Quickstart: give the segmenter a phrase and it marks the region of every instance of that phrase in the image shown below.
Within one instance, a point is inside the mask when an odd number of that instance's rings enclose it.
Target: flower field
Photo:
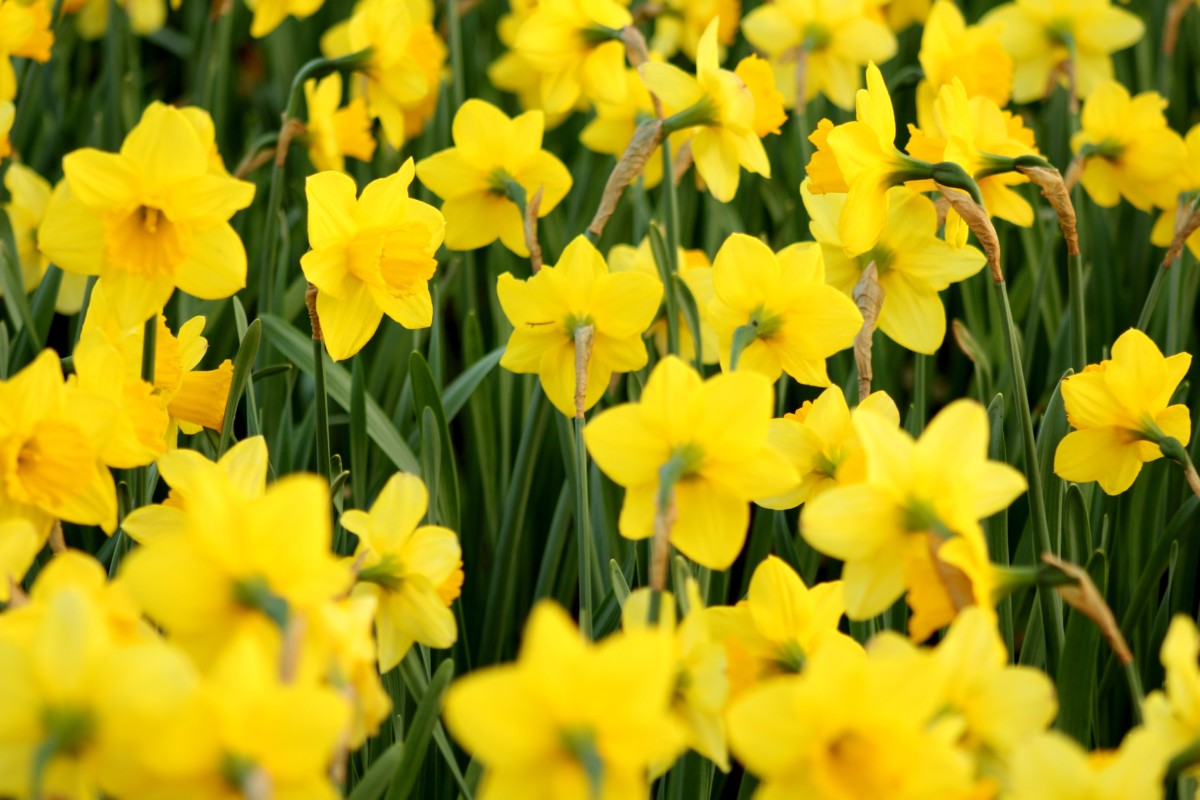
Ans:
[[[1189,0],[191,0],[0,0],[0,798],[47,800],[627,800],[1200,800],[1200,453],[1193,442],[1200,245],[1200,6]]]

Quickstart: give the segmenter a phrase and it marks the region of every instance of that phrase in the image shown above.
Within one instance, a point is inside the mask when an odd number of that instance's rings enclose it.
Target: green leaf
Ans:
[[[218,458],[224,454],[232,439],[234,421],[242,393],[246,389],[258,351],[261,334],[261,322],[256,319],[247,328],[235,358],[233,372],[223,420],[217,454]]]
[[[445,419],[447,423],[453,420],[465,405],[479,385],[498,364],[504,352],[504,346],[491,351],[467,369],[448,385],[442,395]]]
[[[422,431],[423,449],[426,436],[424,432],[424,409],[431,410],[435,418],[438,444],[437,473],[438,494],[442,510],[442,518],[439,524],[445,525],[456,531],[460,528],[460,515],[459,494],[456,461],[441,395],[429,366],[419,351],[413,351],[410,355],[410,381],[413,393],[413,407],[418,416],[418,423]],[[426,481],[430,484],[434,483],[434,475],[425,473]]]
[[[387,800],[405,800],[413,790],[422,767],[427,750],[440,714],[442,697],[454,673],[454,662],[446,658],[437,669],[419,698],[417,708],[408,724],[404,741],[404,750],[386,796]],[[409,673],[420,669],[416,650],[412,650],[409,657],[402,663],[401,670],[411,694],[417,699],[417,691]]]
[[[365,376],[362,357],[356,357],[353,362],[350,410],[350,439],[351,485],[352,499],[355,508],[363,509],[367,507],[369,490],[368,459],[369,446],[367,433]]]
[[[0,216],[0,285],[3,289],[3,298],[10,321],[18,333],[29,330],[36,350],[41,350],[44,341],[37,332],[28,298],[25,291],[24,281],[15,245],[11,226],[7,214],[3,212]]]
[[[1044,492],[1047,519],[1055,554],[1061,556],[1065,545],[1062,539],[1062,500],[1066,483],[1054,473],[1053,466],[1055,453],[1059,443],[1065,436],[1069,429],[1061,392],[1062,380],[1073,374],[1072,370],[1067,370],[1055,387],[1039,426],[1036,441],[1037,456]]]
[[[375,400],[368,395],[366,400],[367,433],[396,467],[405,472],[420,474],[419,462],[407,444]],[[308,375],[313,375],[314,365],[309,338],[278,317],[263,313],[260,318],[268,340],[292,363],[301,371]],[[351,378],[347,370],[339,364],[329,362],[326,366],[326,388],[330,397],[344,409],[350,409]]]
[[[1056,682],[1059,701],[1059,712],[1055,727],[1074,738],[1087,749],[1091,744],[1091,733],[1097,683],[1098,658],[1101,641],[1101,632],[1094,622],[1078,611],[1071,609],[1066,624],[1064,645]],[[1107,558],[1103,551],[1098,551],[1087,561],[1087,570],[1101,595],[1105,592],[1107,580]]]
[[[1091,533],[1086,504],[1082,491],[1077,484],[1071,483],[1067,487],[1063,515],[1064,558],[1073,563],[1086,563],[1092,553]]]
[[[402,758],[404,751],[403,742],[395,742],[377,758],[373,762],[353,790],[348,796],[347,800],[379,800],[387,789],[392,778]]]

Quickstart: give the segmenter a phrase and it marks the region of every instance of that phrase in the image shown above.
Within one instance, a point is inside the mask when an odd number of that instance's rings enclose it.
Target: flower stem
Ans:
[[[123,57],[124,44],[121,39],[124,29],[123,10],[116,0],[104,0],[108,6],[108,17],[104,43],[106,106],[103,116],[103,137],[106,150],[117,151],[123,137],[123,126],[121,120],[121,86],[124,61]]]
[[[650,582],[651,593],[647,619],[651,625],[657,625],[660,617],[662,594],[665,590],[670,547],[670,533],[674,518],[674,487],[682,478],[686,466],[685,455],[677,453],[659,468],[659,487],[656,499],[656,510],[654,524],[654,534],[651,547]]]
[[[678,313],[676,308],[673,277],[679,270],[676,262],[679,245],[678,216],[676,190],[673,172],[672,154],[668,135],[664,133],[661,148],[663,171],[662,184],[663,198],[663,212],[665,235],[665,263],[660,266],[660,273],[665,269],[668,274],[662,277],[668,317],[668,351],[673,354],[679,354]]]
[[[1169,265],[1163,264],[1157,270],[1136,325],[1137,329],[1146,333],[1162,289],[1163,283],[1169,271]]]
[[[913,420],[910,432],[913,436],[919,436],[925,428],[928,410],[928,389],[930,366],[930,357],[921,353],[916,353],[914,360],[914,386],[912,416]]]
[[[329,419],[325,375],[325,350],[323,340],[313,337],[313,346],[316,414],[316,456],[318,473],[332,480]]]
[[[1080,373],[1087,364],[1085,300],[1084,296],[1085,288],[1083,279],[1082,256],[1079,252],[1068,256],[1069,276],[1069,293],[1072,325],[1071,329],[1072,353],[1075,371]],[[1081,206],[1076,202],[1077,209]]]
[[[1023,450],[1028,482],[1030,505],[1036,547],[1040,552],[1053,553],[1047,517],[1042,481],[1021,354],[1005,281],[1001,280],[994,283],[1004,318],[1006,333],[1004,338],[1013,381],[1014,399],[1021,425]],[[1040,586],[1037,591],[1046,642],[1046,666],[1049,674],[1057,674],[1059,657],[1061,652],[1063,633],[1060,606],[1053,591]]]
[[[592,530],[590,515],[587,454],[583,437],[585,419],[577,416],[574,421],[575,447],[576,521],[578,536],[578,566],[580,586],[580,628],[584,637],[590,640],[593,635],[594,604],[592,586],[592,573],[594,560]]]

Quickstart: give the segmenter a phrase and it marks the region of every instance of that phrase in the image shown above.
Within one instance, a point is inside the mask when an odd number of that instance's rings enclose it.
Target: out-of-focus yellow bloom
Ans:
[[[827,120],[822,120],[810,138],[816,148],[806,169],[809,180],[809,191],[815,194],[847,193],[846,203],[838,225],[841,242],[847,256],[856,256],[872,250],[888,222],[888,189],[908,181],[928,177],[926,166],[902,153],[895,146],[896,128],[892,102],[882,75],[873,62],[867,66],[867,88],[859,90],[856,97],[856,120],[836,126]]]
[[[818,584],[809,589],[792,568],[776,556],[769,556],[755,568],[746,599],[731,607],[711,607],[705,612],[713,638],[723,644],[727,657],[731,696],[735,698],[762,681],[775,676],[801,673],[809,659],[824,647],[847,647],[859,650],[858,644],[837,630],[844,611],[841,583],[837,581]]]
[[[1015,751],[1009,763],[1009,787],[1004,797],[1014,800],[1159,800],[1164,796],[1162,783],[1168,754],[1163,751],[1157,738],[1141,727],[1127,735],[1116,752],[1100,750],[1087,752],[1068,736],[1056,731],[1041,734],[1028,740]]]
[[[939,630],[949,625],[967,608],[977,608],[993,628],[999,623],[994,606],[997,589],[1003,578],[989,561],[986,543],[980,535],[931,535],[927,537],[911,537],[902,555],[908,605],[911,610],[908,621],[909,637],[916,642],[923,642]]]
[[[815,386],[829,386],[825,360],[851,344],[862,325],[862,317],[853,301],[825,282],[825,270],[820,248],[811,243],[798,243],[775,253],[759,239],[743,234],[732,234],[719,249],[713,265],[714,298],[709,305],[709,314],[718,337],[721,369],[729,371],[736,330],[749,325],[755,336],[742,350],[737,367],[757,371],[773,381],[784,371],[800,383]]]
[[[369,162],[374,154],[376,143],[371,132],[371,120],[363,97],[352,98],[346,106],[341,107],[342,93],[341,73],[335,72],[319,81],[313,80],[306,81],[304,88],[308,113],[306,129],[310,159],[319,171],[344,171],[346,156]]]
[[[912,156],[928,162],[948,161],[959,164],[969,174],[974,176],[989,215],[1026,227],[1034,223],[1033,207],[1011,187],[1028,181],[1022,174],[1011,171],[989,174],[999,159],[1005,160],[1025,155],[1037,155],[1033,132],[1025,127],[1020,117],[1002,109],[986,96],[969,97],[963,83],[954,77],[951,84],[942,86],[933,105],[931,116],[932,126],[919,129],[909,124],[911,139],[906,148]]]
[[[227,479],[207,472],[197,472],[188,485],[181,530],[171,535],[158,535],[130,553],[122,563],[119,578],[149,616],[202,666],[212,665],[224,645],[243,628],[260,627],[267,618],[282,627],[293,613],[306,613],[323,603],[345,593],[352,583],[351,569],[333,556],[326,481],[310,475],[291,475],[271,485],[261,497],[249,499]],[[170,483],[176,461],[178,450],[159,459],[159,469]]]
[[[900,422],[899,411],[894,401],[883,391],[874,392],[851,411],[839,386],[831,385],[814,401],[805,401],[801,408],[771,422],[769,441],[792,462],[799,476],[799,482],[782,495],[756,500],[759,505],[773,509],[789,509],[815,498],[830,488],[862,482],[866,477],[866,458],[851,420],[852,413],[876,413],[898,428]]]
[[[170,415],[172,427],[166,434],[166,442],[172,446],[176,440],[175,426],[186,434],[196,434],[202,429],[221,430],[233,371],[231,360],[225,359],[213,370],[197,369],[207,350],[208,344],[203,334],[206,322],[205,317],[194,317],[182,325],[176,335],[167,327],[165,317],[160,314],[157,321],[154,385],[158,402]],[[83,327],[84,332],[97,331],[120,352],[125,382],[140,380],[144,341],[144,325],[122,326],[119,315],[103,286],[98,285],[92,293]]]
[[[63,158],[64,179],[55,189],[38,235],[39,247],[58,267],[87,275],[98,275],[122,324],[131,327],[159,312],[175,288],[204,299],[226,298],[245,285],[247,264],[244,244],[227,220],[237,211],[248,206],[254,195],[254,185],[231,177],[209,160],[213,147],[212,130],[202,131],[180,110],[157,102],[150,104],[116,155],[89,148],[74,151]]]
[[[692,61],[696,61],[699,43],[704,32],[714,19],[719,20],[717,38],[722,50],[732,44],[736,37],[740,18],[741,0],[665,0],[662,11],[655,17],[653,34],[649,43],[650,50],[667,60],[680,50]]]
[[[0,160],[9,156],[12,152],[12,147],[9,137],[15,116],[15,104],[11,101],[0,101]]]
[[[867,653],[856,647],[822,647],[808,660],[801,675],[765,682],[736,700],[727,715],[732,752],[760,781],[756,798],[806,797],[816,800],[840,800],[844,798],[891,798],[895,800],[963,796],[972,783],[972,760],[956,747],[953,733],[929,725],[942,706],[942,694],[936,680],[930,678],[923,658],[890,656],[901,642],[879,647],[881,640],[893,639],[895,634],[882,634]]]
[[[497,26],[498,39],[508,48],[487,67],[488,78],[496,88],[516,94],[522,108],[526,110],[539,109],[546,113],[546,129],[553,129],[575,110],[584,110],[588,102],[582,96],[575,106],[556,113],[546,112],[543,102],[542,85],[546,77],[534,68],[520,52],[514,49],[521,28],[537,8],[537,0],[513,0],[509,4],[510,12],[501,17]]]
[[[1180,613],[1172,619],[1160,651],[1160,658],[1165,671],[1165,684],[1163,689],[1154,691],[1146,698],[1143,708],[1147,728],[1159,738],[1161,752],[1169,756],[1184,750],[1200,738],[1200,638],[1195,621],[1186,615]],[[1194,767],[1188,771],[1194,775],[1196,771]]]
[[[707,312],[708,305],[714,295],[712,268],[704,251],[679,249],[677,255],[678,274],[693,296],[699,316],[702,364],[718,364],[717,336]],[[615,245],[609,252],[607,262],[611,272],[638,272],[648,275],[661,285],[661,278],[647,237],[637,248],[623,244]],[[687,361],[694,361],[696,357],[695,342],[683,311],[681,309],[678,324],[680,357]],[[667,354],[667,322],[664,314],[653,322],[647,334],[653,336],[660,356]]]
[[[631,23],[631,16],[623,6],[611,0],[541,0],[517,33],[514,48],[527,64],[542,75],[540,86],[542,105],[549,114],[566,112],[573,108],[581,98],[613,104],[623,103],[627,84],[618,78],[625,70],[625,47],[615,33]]]
[[[153,776],[163,752],[159,738],[146,735],[169,727],[184,708],[197,677],[184,656],[156,638],[124,643],[113,637],[104,615],[88,587],[66,584],[36,602],[39,607],[16,632],[6,627],[0,635],[0,759],[0,793],[7,797],[49,797],[128,796],[130,788],[157,789]]]
[[[446,219],[446,247],[455,250],[473,250],[486,246],[499,238],[510,251],[522,257],[530,256],[524,238],[524,221],[517,205],[507,194],[509,181],[516,183],[530,199],[540,188],[543,192],[538,217],[544,217],[557,206],[572,186],[571,174],[557,157],[541,148],[544,118],[540,111],[530,111],[511,119],[494,106],[482,100],[470,99],[461,106],[454,117],[452,135],[455,145],[423,159],[417,166],[418,178],[435,194],[444,200],[442,211]]]
[[[289,15],[298,18],[305,18],[316,12],[322,5],[325,0],[246,0],[247,6],[253,13],[250,29],[251,36],[258,38],[266,36],[278,27]]]
[[[580,132],[580,142],[592,151],[620,157],[632,139],[637,128],[642,122],[653,117],[654,109],[651,97],[636,70],[629,69],[625,71],[627,90],[624,101],[618,104],[611,104],[599,101],[595,103],[596,116]],[[647,159],[642,172],[643,186],[648,189],[657,186],[662,179],[663,168],[660,148],[655,148]],[[676,154],[689,138],[689,132],[680,132],[670,136],[672,152]]]
[[[50,60],[53,39],[51,3],[47,0],[0,0],[0,103],[14,100],[18,88],[11,58],[21,57],[44,63]]]
[[[734,71],[735,75],[742,80],[755,101],[755,112],[753,128],[758,138],[763,138],[770,134],[779,134],[782,124],[788,119],[784,107],[784,97],[776,87],[775,73],[770,63],[754,55],[750,55],[740,61]]]
[[[321,39],[321,50],[325,56],[338,57],[371,49],[367,62],[359,68],[359,80],[352,84],[353,96],[365,95],[369,115],[380,120],[385,138],[395,150],[421,131],[434,112],[439,91],[440,74],[447,55],[446,45],[432,27],[432,4],[402,0],[364,0],[356,6],[351,19],[329,29]]]
[[[648,357],[642,336],[653,322],[662,297],[662,285],[640,271],[610,272],[602,256],[586,238],[580,235],[566,247],[557,265],[544,267],[525,282],[505,272],[497,282],[498,299],[513,329],[500,364],[513,372],[538,374],[547,397],[565,416],[576,416],[576,331],[588,325],[593,327],[591,356],[589,362],[584,410],[594,406],[607,389],[613,374],[637,370],[646,365]]]
[[[898,34],[915,24],[926,24],[931,11],[932,0],[877,0],[877,5],[891,30]]]
[[[1184,193],[1200,189],[1200,123],[1190,129],[1184,139],[1187,156],[1178,171],[1183,184],[1179,187]],[[1161,247],[1168,247],[1174,238],[1177,217],[1179,213],[1178,208],[1168,206],[1160,214],[1151,232],[1151,243]],[[1195,257],[1200,258],[1200,231],[1192,234],[1185,242]],[[1191,206],[1184,205],[1185,213]]]
[[[985,97],[1001,108],[1007,104],[1011,95],[1013,62],[1000,41],[1001,26],[997,23],[967,25],[961,11],[951,0],[939,0],[933,4],[922,35],[919,60],[924,76],[917,88],[918,120],[921,128],[930,130],[934,127],[933,104],[941,87],[951,84],[956,78],[962,82],[969,98]]]
[[[1159,441],[1165,436],[1173,437],[1186,446],[1190,438],[1191,424],[1189,409],[1183,404],[1170,405],[1172,397],[1190,367],[1191,357],[1187,352],[1164,357],[1155,343],[1138,329],[1130,329],[1121,335],[1112,346],[1112,358],[1087,367],[1080,373],[1066,378],[1062,384],[1062,394],[1069,422],[1075,429],[1060,441],[1055,454],[1054,472],[1066,480],[1082,482],[1097,481],[1106,494],[1121,494],[1131,486],[1144,464],[1162,457]]]
[[[872,0],[774,0],[751,11],[742,23],[747,40],[775,63],[781,88],[790,106],[803,106],[821,93],[835,105],[847,110],[854,106],[856,91],[862,86],[861,69],[868,62],[884,63],[896,53],[895,35],[875,16]],[[804,87],[796,87],[799,74],[804,78]],[[803,88],[804,96],[797,102],[797,88]]]
[[[49,258],[38,248],[37,233],[46,212],[52,192],[50,184],[33,170],[22,164],[12,162],[4,176],[4,184],[10,195],[10,201],[3,206],[3,210],[8,216],[12,227],[26,292],[32,292],[40,283],[50,263]],[[76,273],[63,273],[55,309],[66,316],[79,312],[86,289],[87,277]]]
[[[697,172],[707,185],[714,198],[723,202],[731,202],[737,190],[741,168],[770,178],[770,164],[756,130],[755,99],[747,85],[734,73],[720,68],[717,39],[719,20],[712,20],[698,44],[695,78],[670,64],[655,62],[644,63],[639,69],[646,87],[662,101],[665,109],[690,118],[685,128],[699,126],[690,141]]]
[[[995,616],[979,608],[969,608],[962,611],[933,653],[933,661],[944,677],[945,702],[951,712],[939,724],[962,725],[965,730],[960,744],[980,753],[988,753],[1004,758],[1018,745],[1045,730],[1057,713],[1057,703],[1054,684],[1043,671],[1030,667],[1009,665],[1008,654],[997,630]]]
[[[844,229],[844,219],[850,211],[846,196],[834,194],[814,195],[807,180],[802,186],[803,201],[810,216],[810,230],[824,253],[826,277],[830,284],[850,296],[866,268],[873,262],[884,296],[876,326],[886,335],[907,349],[926,354],[935,353],[944,341],[946,325],[945,312],[939,293],[952,283],[966,279],[979,272],[987,262],[983,253],[971,246],[956,246],[937,237],[938,220],[935,206],[928,198],[903,186],[894,187],[887,192],[887,221],[874,246],[857,256],[848,256],[840,231]]]
[[[674,597],[669,592],[662,594],[659,624],[661,628],[673,635],[676,672],[672,709],[681,729],[685,732],[687,746],[712,761],[723,771],[728,772],[730,767],[725,734],[724,713],[730,690],[727,674],[725,649],[712,635],[710,618],[704,608],[696,581],[689,579],[686,588],[688,608],[682,620],[676,622]],[[647,629],[652,590],[643,587],[634,591],[622,607],[622,624],[624,631]]]
[[[165,25],[167,16],[168,4],[167,0],[117,0],[118,6],[122,8],[128,16],[131,30],[140,37],[155,33]],[[105,0],[83,0],[78,11],[76,27],[82,38],[89,40],[95,40],[103,37],[108,28],[110,3]],[[181,6],[182,0],[169,0],[169,5],[172,10],[176,10]]]
[[[1065,61],[1074,62],[1067,68],[1073,71],[1077,96],[1086,97],[1102,83],[1113,78],[1111,54],[1135,44],[1144,34],[1144,23],[1135,14],[1112,5],[1110,0],[1018,0],[995,7],[983,17],[982,24],[998,23],[1002,43],[1014,60],[1013,101],[1025,104],[1045,97],[1059,84],[1066,85]]]
[[[902,595],[908,582],[906,572],[922,564],[916,557],[931,550],[930,534],[943,538],[955,535],[942,549],[958,538],[984,538],[979,521],[1005,508],[1026,489],[1025,477],[1008,465],[987,460],[989,435],[986,412],[978,402],[960,399],[938,413],[917,441],[879,415],[858,413],[852,419],[867,458],[867,479],[861,483],[833,488],[805,505],[801,518],[801,535],[819,551],[845,561],[842,575],[848,617],[865,620],[883,611]]]
[[[620,534],[629,539],[645,539],[653,534],[662,470],[674,471],[674,519],[669,540],[688,558],[711,569],[726,570],[742,549],[749,521],[749,501],[783,493],[798,479],[793,467],[766,441],[774,398],[770,382],[757,372],[743,371],[718,375],[704,381],[693,368],[675,356],[666,356],[652,371],[638,402],[619,405],[596,416],[584,431],[587,447],[600,469],[626,491],[619,521]]]
[[[376,597],[378,601],[375,622],[380,672],[386,672],[396,666],[415,641],[435,648],[448,648],[457,640],[457,629],[454,616],[449,607],[459,595],[463,579],[461,551],[456,534],[444,526],[420,525],[428,507],[428,495],[424,484],[418,476],[400,473],[393,476],[383,488],[369,511],[349,510],[341,515],[341,525],[360,537],[355,556],[360,569],[355,593]]]
[[[301,267],[308,281],[317,287],[316,305],[328,352],[335,361],[346,359],[358,352],[373,336],[384,314],[408,329],[426,328],[432,323],[433,309],[428,283],[437,268],[435,255],[445,236],[446,224],[441,212],[429,205],[409,197],[408,190],[415,173],[411,157],[391,176],[370,182],[357,199],[355,181],[344,173],[329,171],[307,177],[309,251],[301,259]]]
[[[454,737],[485,767],[479,797],[494,800],[533,798],[618,800],[648,795],[648,766],[670,762],[685,744],[671,710],[676,674],[672,638],[659,631],[639,630],[617,633],[595,646],[583,640],[567,613],[548,600],[535,605],[526,624],[522,646],[516,663],[478,670],[455,682],[447,691],[442,712]]]
[[[63,379],[58,355],[46,349],[33,362],[6,381],[0,381],[0,520],[24,519],[33,525],[33,539],[23,525],[8,530],[19,537],[19,546],[7,542],[1,549],[5,555],[4,571],[19,580],[48,536],[55,518],[83,525],[99,525],[109,534],[115,529],[117,508],[114,479],[102,461],[117,411],[109,400],[69,387]]]
[[[1081,117],[1081,130],[1072,137],[1072,150],[1085,159],[1080,180],[1090,197],[1100,206],[1114,207],[1122,196],[1139,209],[1147,212],[1153,206],[1174,209],[1180,191],[1188,151],[1181,136],[1168,126],[1164,113],[1168,101],[1156,92],[1144,92],[1132,98],[1124,86],[1114,81],[1106,81],[1100,84],[1084,104]]]

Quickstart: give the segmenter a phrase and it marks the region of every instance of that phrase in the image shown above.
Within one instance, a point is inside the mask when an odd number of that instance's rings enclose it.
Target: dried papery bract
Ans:
[[[884,300],[884,291],[878,280],[878,273],[873,260],[864,271],[853,291],[853,299],[863,319],[863,324],[854,341],[854,352],[858,373],[859,402],[863,401],[870,395],[873,377],[872,360],[873,335]]]
[[[1044,167],[1018,165],[1015,169],[1040,188],[1042,194],[1056,212],[1067,247],[1068,255],[1074,256],[1080,254],[1075,210],[1070,195],[1068,183],[1056,169]],[[1076,162],[1072,162],[1072,170],[1076,169]]]
[[[585,324],[574,331],[575,353],[575,419],[583,419],[585,415],[586,401],[588,385],[588,369],[592,354],[592,348],[594,336],[594,326]]]
[[[598,239],[615,210],[624,189],[641,175],[647,161],[661,143],[663,138],[663,124],[660,118],[645,123],[636,130],[632,139],[609,177],[597,210],[588,229],[588,236],[594,240]]]
[[[537,222],[543,195],[544,186],[539,186],[538,190],[527,201],[523,220],[526,245],[530,254],[531,266],[533,274],[538,274],[543,264],[543,255],[537,235]]]
[[[1073,608],[1086,616],[1096,624],[1120,662],[1124,665],[1133,662],[1133,655],[1110,608],[1084,568],[1061,559],[1049,552],[1045,552],[1040,556],[1044,562],[1072,579],[1073,583],[1055,586],[1062,599]]]
[[[323,341],[324,337],[317,308],[317,303],[318,289],[314,284],[308,283],[305,295],[305,302],[310,321],[312,333],[312,339],[315,341]]]
[[[993,224],[985,209],[966,194],[952,189],[940,183],[934,183],[942,195],[976,235],[987,257],[993,280],[998,283],[1004,280],[1001,267],[999,239]]]
[[[1180,26],[1188,9],[1192,4],[1191,0],[1173,0],[1168,7],[1163,31],[1162,50],[1163,54],[1168,57],[1173,56],[1176,48]]]
[[[1183,249],[1189,237],[1200,228],[1200,206],[1192,206],[1189,214],[1186,206],[1180,206],[1180,216],[1187,215],[1181,219],[1177,218],[1176,231],[1173,239],[1162,262],[1162,268],[1169,268],[1182,254]]]

